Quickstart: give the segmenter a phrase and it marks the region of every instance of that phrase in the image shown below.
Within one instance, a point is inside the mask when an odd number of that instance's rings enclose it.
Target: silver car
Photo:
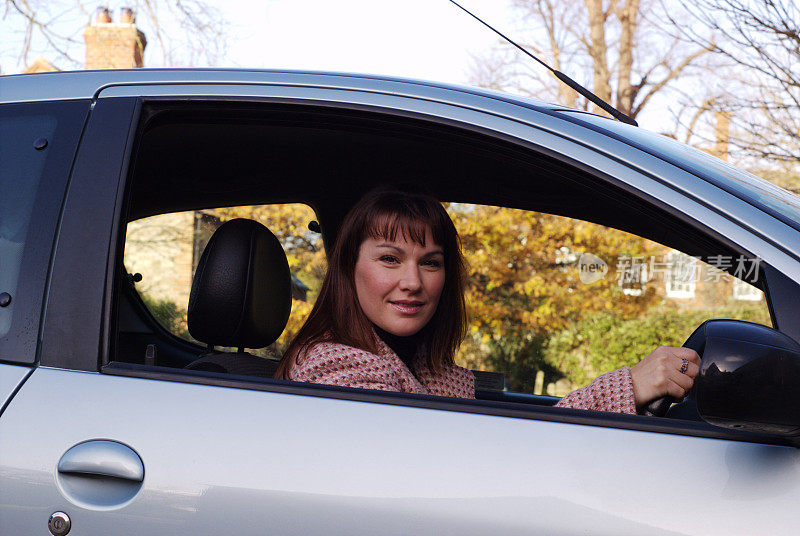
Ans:
[[[382,534],[615,534],[798,534],[800,522],[793,511],[800,502],[800,291],[800,204],[796,197],[712,157],[657,134],[587,113],[503,94],[426,82],[346,74],[270,71],[140,70],[6,76],[0,78],[0,534],[209,534],[329,535]],[[288,293],[303,292],[302,285],[272,284],[269,274],[252,279],[235,254],[221,256],[208,269],[234,272],[234,282],[192,290],[191,272],[201,261],[196,245],[209,209],[303,202],[315,211],[311,230],[329,244],[344,214],[362,193],[378,183],[411,178],[425,183],[441,200],[555,214],[628,232],[705,262],[713,256],[752,259],[745,272],[723,269],[762,293],[767,326],[736,320],[711,319],[684,335],[704,360],[694,393],[662,415],[625,415],[555,408],[557,391],[516,393],[488,381],[471,400],[360,390],[271,379],[274,362],[251,350],[259,346],[227,331],[238,310],[255,299],[261,306],[242,314],[255,325],[270,325],[274,339],[286,323]],[[186,214],[190,234],[184,262],[158,248],[135,253],[157,278],[187,274],[181,299],[210,295],[211,304],[192,325],[193,304],[189,302],[190,338],[158,321],[138,290],[142,276],[130,266],[135,231],[145,233],[147,219]]]

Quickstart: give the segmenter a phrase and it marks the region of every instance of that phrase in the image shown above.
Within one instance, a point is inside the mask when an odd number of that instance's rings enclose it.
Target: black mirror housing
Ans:
[[[800,436],[800,343],[773,328],[745,321],[715,319],[704,322],[690,337],[702,343],[702,366],[696,386],[697,407],[702,419],[716,426],[755,432],[788,436]]]

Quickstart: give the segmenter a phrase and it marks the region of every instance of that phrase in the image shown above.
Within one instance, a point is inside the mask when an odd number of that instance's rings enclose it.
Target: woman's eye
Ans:
[[[393,264],[399,262],[398,258],[394,256],[390,255],[384,255],[378,258],[382,262]]]
[[[427,267],[434,268],[441,268],[442,264],[442,261],[434,259],[430,259],[423,262],[423,265]]]

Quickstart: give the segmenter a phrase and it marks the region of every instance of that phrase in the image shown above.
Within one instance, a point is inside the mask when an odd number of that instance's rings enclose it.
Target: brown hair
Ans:
[[[395,240],[399,232],[406,239],[425,246],[426,230],[430,230],[433,241],[444,250],[445,282],[436,311],[423,330],[423,341],[427,351],[427,366],[436,372],[454,362],[454,355],[465,334],[466,324],[466,309],[464,299],[464,264],[458,235],[452,221],[439,201],[427,194],[395,188],[381,188],[371,191],[359,200],[344,219],[329,260],[329,266],[316,302],[309,316],[288,348],[275,376],[288,380],[288,371],[295,366],[304,349],[321,342],[335,342],[377,353],[377,342],[372,324],[362,310],[357,297],[354,279],[355,267],[361,245],[367,238]]]

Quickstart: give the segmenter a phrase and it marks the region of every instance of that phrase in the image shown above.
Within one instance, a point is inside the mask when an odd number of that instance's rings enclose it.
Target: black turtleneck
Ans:
[[[373,324],[374,329],[376,333],[391,350],[395,352],[409,369],[414,373],[413,362],[419,348],[423,341],[423,329],[413,335],[407,336],[398,336],[390,333]]]

